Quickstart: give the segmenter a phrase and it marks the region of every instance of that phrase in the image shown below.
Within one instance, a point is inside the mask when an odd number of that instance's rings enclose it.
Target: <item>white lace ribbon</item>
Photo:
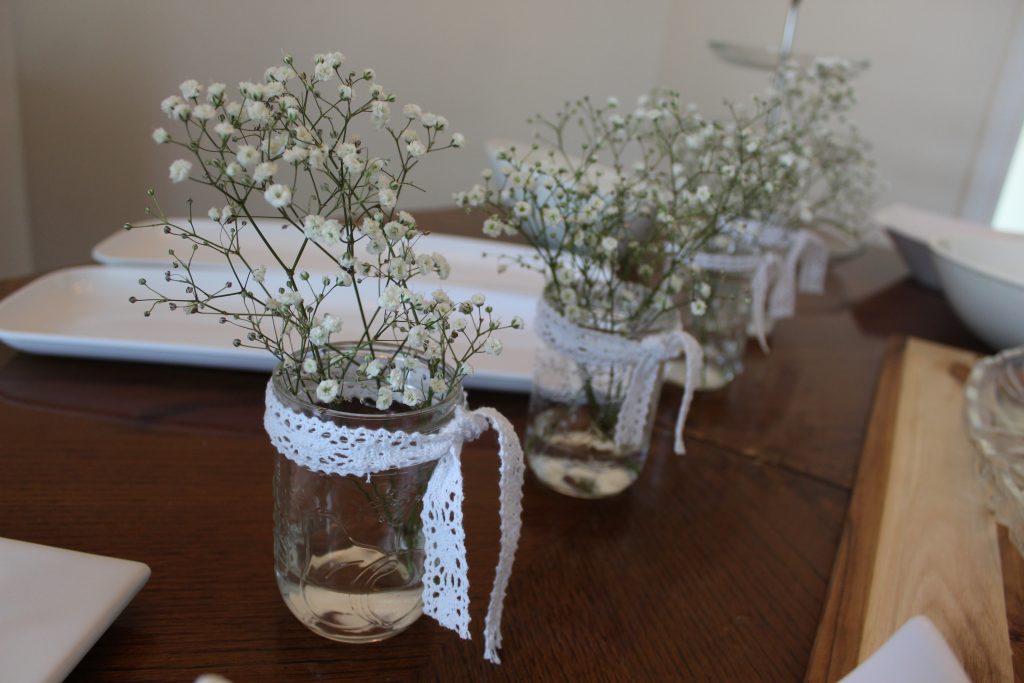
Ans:
[[[674,448],[677,454],[685,453],[683,430],[703,362],[703,352],[698,341],[680,328],[636,340],[580,327],[559,314],[541,297],[534,325],[536,333],[542,341],[578,363],[604,365],[631,363],[634,367],[616,425],[615,444],[621,446],[635,445],[640,442],[648,419],[659,363],[685,354],[685,381],[684,394],[676,422]]]
[[[821,238],[805,229],[793,231],[770,225],[762,225],[760,229],[758,241],[764,247],[785,249],[786,253],[770,295],[769,314],[774,319],[790,318],[795,313],[796,291],[819,294],[824,291],[828,257],[827,246]]]
[[[379,471],[438,461],[424,494],[422,516],[425,549],[423,587],[423,612],[466,639],[470,638],[469,588],[462,509],[464,495],[460,458],[463,443],[473,440],[489,427],[498,433],[500,452],[500,553],[484,627],[485,659],[500,664],[501,626],[504,599],[519,538],[524,465],[521,447],[511,423],[492,407],[468,411],[456,406],[454,418],[436,433],[426,434],[344,427],[288,408],[276,398],[272,385],[267,386],[264,425],[274,447],[289,460],[308,469],[330,475],[363,477]]]
[[[701,252],[694,257],[694,265],[702,269],[725,273],[740,274],[749,274],[751,284],[751,320],[752,328],[761,348],[765,353],[769,352],[766,323],[768,291],[772,280],[777,275],[779,267],[778,257],[772,253],[741,255],[717,254]]]

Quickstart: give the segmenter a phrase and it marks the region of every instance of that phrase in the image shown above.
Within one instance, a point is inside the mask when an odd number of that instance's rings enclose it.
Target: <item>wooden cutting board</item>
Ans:
[[[976,354],[911,338],[892,341],[884,364],[858,474],[806,680],[815,682],[839,680],[875,651],[910,617],[923,613],[935,623],[975,683],[1013,681],[1013,671],[998,529],[983,500],[981,484],[975,473],[975,451],[965,432],[963,386]],[[1007,575],[1006,595],[1019,595],[1023,576]],[[1011,557],[1006,569],[1022,566]]]

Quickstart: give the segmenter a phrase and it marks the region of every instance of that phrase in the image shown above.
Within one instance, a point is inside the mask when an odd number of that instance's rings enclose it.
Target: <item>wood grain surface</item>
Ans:
[[[680,391],[666,387],[659,407],[649,462],[637,484],[617,498],[598,502],[577,501],[550,492],[528,477],[524,501],[523,534],[506,602],[501,667],[482,660],[481,626],[498,550],[496,443],[490,435],[466,447],[463,453],[473,641],[464,641],[425,617],[394,639],[375,645],[347,647],[309,633],[284,607],[272,576],[271,449],[260,425],[264,379],[260,374],[28,356],[0,347],[0,536],[144,561],[153,569],[152,579],[73,672],[70,681],[190,681],[201,672],[218,672],[236,681],[389,680],[627,681],[652,680],[793,681],[804,678],[824,606],[889,333],[923,314],[937,342],[954,335],[966,347],[981,350],[944,305],[916,309],[915,301],[933,302],[931,293],[903,281],[905,272],[888,252],[872,250],[831,270],[825,297],[801,297],[797,317],[777,325],[769,358],[751,348],[746,373],[722,393],[699,395],[692,408],[685,458],[671,455],[672,429]],[[524,395],[471,392],[472,405],[495,405],[522,431],[527,410]],[[420,222],[439,231],[476,232],[477,219],[455,212],[420,212]],[[906,305],[904,318],[887,314],[885,293],[895,287]],[[0,295],[19,284],[0,282]]]
[[[1013,680],[1011,650],[997,528],[983,500],[981,485],[975,475],[975,453],[963,427],[963,382],[977,356],[971,353],[914,339],[891,348],[880,383],[871,424],[825,610],[806,679],[817,681],[836,681],[877,650],[908,619],[921,613],[929,617],[943,634],[975,683]],[[1011,586],[1017,584],[1010,566]]]
[[[850,502],[841,542],[838,549],[830,582],[829,595],[823,611],[806,676],[808,683],[838,680],[858,665],[861,646],[864,620],[871,587],[870,583],[876,556],[883,509],[882,505],[889,476],[889,457],[895,436],[894,427],[902,376],[902,364],[906,344],[902,338],[895,338],[889,344],[879,380],[870,424],[859,465],[855,489],[864,495],[855,495]]]

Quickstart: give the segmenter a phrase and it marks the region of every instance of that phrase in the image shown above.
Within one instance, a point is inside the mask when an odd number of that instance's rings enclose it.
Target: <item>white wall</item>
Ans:
[[[165,3],[124,0],[11,0],[15,14],[10,24],[17,53],[27,186],[37,269],[87,261],[90,246],[124,222],[142,216],[146,187],[155,186],[167,211],[184,211],[187,187],[169,185],[165,171],[174,151],[151,144],[149,131],[166,122],[157,104],[184,79],[236,81],[256,78],[287,49],[303,62],[316,52],[340,48],[353,66],[374,66],[380,81],[403,98],[444,114],[471,141],[466,150],[431,162],[420,177],[430,189],[417,206],[448,205],[451,192],[471,185],[485,162],[479,142],[490,136],[526,138],[525,117],[537,111],[553,111],[564,99],[585,94],[631,99],[659,81],[682,88],[700,105],[712,106],[725,96],[742,97],[763,87],[765,76],[716,61],[705,45],[713,37],[769,45],[778,41],[787,2],[783,0],[639,0],[627,3],[586,0],[525,0],[503,3],[463,0],[347,2],[336,0],[276,3],[265,0],[181,0]],[[806,0],[797,35],[797,49],[869,58],[874,67],[862,81],[860,118],[892,187],[888,196],[940,211],[958,213],[1015,11],[1024,0],[906,0],[898,4],[871,0]]]
[[[960,215],[974,168],[975,158],[1021,0],[902,0],[898,3],[884,0],[806,0],[802,3],[794,51],[867,59],[872,66],[858,81],[859,106],[855,116],[873,146],[882,174],[891,186],[886,196],[941,212]],[[670,21],[679,38],[668,42],[660,76],[664,82],[692,95],[698,104],[715,104],[723,97],[743,98],[766,83],[760,74],[722,63],[706,47],[711,37],[756,45],[778,45],[788,1],[784,0],[679,0]]]
[[[28,273],[33,269],[25,188],[19,110],[16,53],[13,38],[12,8],[6,0],[0,0],[0,277],[8,277]]]
[[[350,66],[374,66],[380,81],[403,98],[445,115],[471,141],[462,152],[428,158],[428,192],[417,205],[449,205],[451,192],[470,186],[486,163],[480,143],[488,135],[526,136],[525,116],[538,110],[549,109],[566,97],[613,90],[634,98],[654,80],[662,41],[648,39],[650,26],[663,26],[670,0],[635,0],[628,5],[616,2],[595,13],[593,3],[526,0],[502,4],[464,0],[341,2],[335,0],[295,3],[180,0],[164,3],[105,0],[49,0],[45,2],[17,1],[17,32],[32,214],[40,269],[88,259],[90,245],[125,222],[143,216],[146,187],[156,186],[166,210],[185,210],[186,187],[169,185],[166,168],[175,152],[152,144],[150,130],[167,123],[158,105],[184,78],[225,81],[255,80],[287,50],[306,63],[316,52],[339,49],[347,54]]]

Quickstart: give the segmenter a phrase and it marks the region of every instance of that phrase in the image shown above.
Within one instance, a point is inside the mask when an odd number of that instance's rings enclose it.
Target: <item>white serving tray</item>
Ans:
[[[0,680],[32,683],[57,683],[65,678],[133,598],[150,576],[150,568],[142,563],[0,538]]]
[[[451,276],[447,281],[425,277],[415,280],[436,287],[464,286],[489,291],[515,291],[537,296],[543,289],[543,278],[539,273],[511,267],[504,275],[498,275],[499,256],[531,258],[536,252],[532,248],[491,239],[474,238],[435,233],[422,235],[415,245],[417,253],[439,252],[445,255],[451,267]],[[159,226],[116,231],[93,248],[92,256],[95,261],[108,265],[169,267],[171,260],[168,251],[173,248],[180,255],[189,255],[191,243],[164,233]],[[303,236],[295,227],[286,227],[280,219],[260,222],[264,234],[282,258],[293,260],[302,246]],[[245,226],[239,232],[240,245],[248,261],[254,266],[265,265],[272,269],[275,263],[269,251],[251,226]],[[302,267],[311,272],[336,272],[337,266],[325,253],[308,246],[302,255]],[[191,265],[206,268],[224,268],[224,258],[213,250],[200,248],[193,257]],[[215,241],[221,239],[221,226],[208,218],[194,218],[193,225],[198,234],[207,239]],[[185,218],[171,218],[176,225],[188,225]],[[157,222],[151,219],[135,223],[141,225]]]
[[[165,269],[151,266],[82,266],[55,271],[34,281],[0,301],[0,340],[17,350],[38,354],[263,371],[269,371],[277,361],[265,350],[233,347],[232,340],[243,333],[236,327],[218,324],[217,316],[200,315],[189,316],[160,307],[148,319],[142,315],[147,304],[129,304],[129,296],[145,297],[146,291],[137,282],[144,277],[160,291],[175,291],[164,279]],[[479,290],[505,322],[517,314],[526,321],[527,330],[504,330],[498,334],[505,348],[500,356],[477,355],[472,362],[475,372],[466,382],[466,387],[511,391],[528,391],[531,386],[535,337],[530,330],[539,289],[531,289],[528,279],[511,272],[501,278],[502,290],[449,281],[443,284],[454,300],[464,300]],[[356,325],[358,313],[349,289],[342,289],[331,295],[326,312],[331,312],[348,325]],[[229,279],[224,271],[211,267],[195,275],[207,283],[222,283]],[[425,280],[425,291],[432,291],[438,285]]]

